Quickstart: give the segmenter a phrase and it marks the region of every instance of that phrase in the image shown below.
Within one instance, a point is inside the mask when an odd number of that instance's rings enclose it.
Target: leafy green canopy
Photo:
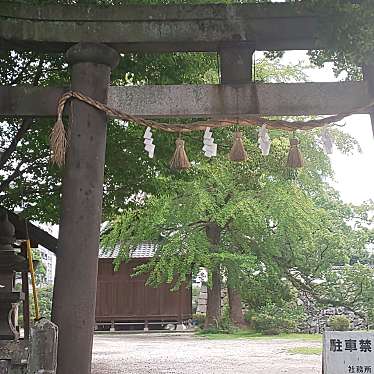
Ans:
[[[58,223],[59,214],[61,191],[61,171],[49,163],[49,135],[54,119],[19,120],[8,119],[0,129],[1,147],[4,152],[0,159],[0,203],[11,209],[21,207],[25,216],[41,222]],[[104,190],[104,219],[116,213],[126,205],[132,203],[131,197],[141,191],[157,195],[157,175],[171,176],[168,164],[175,147],[175,136],[154,131],[154,142],[156,146],[156,158],[150,160],[144,151],[142,138],[144,129],[135,125],[125,126],[121,121],[111,121],[108,127]],[[156,55],[146,54],[130,54],[121,57],[120,66],[113,72],[112,85],[141,84],[149,84],[218,83],[217,55],[213,53],[173,53]],[[40,54],[25,52],[4,52],[0,53],[0,85],[14,85],[69,86],[69,72],[63,56]],[[259,59],[256,68],[256,80],[263,81],[299,80],[305,78],[300,65],[281,65],[278,60]],[[199,132],[185,137],[189,156],[192,160],[201,161],[201,141]],[[223,146],[226,150],[231,140],[231,135],[223,136]]]
[[[38,119],[21,121],[13,119],[7,119],[0,128],[1,150],[5,151],[0,158],[0,203],[9,208],[20,207],[24,208],[24,215],[40,222],[58,223],[61,191],[61,171],[49,163],[49,135],[54,119]],[[169,174],[168,163],[174,148],[174,138],[158,133],[155,138],[157,149],[157,160],[150,160],[144,151],[142,141],[144,129],[131,125],[127,127],[120,121],[111,121],[108,130],[104,193],[104,215],[114,214],[128,198],[140,191],[154,192],[153,178],[157,173]],[[212,76],[217,78],[216,54],[184,53],[157,55],[134,54],[122,56],[120,64],[113,74],[112,85],[120,85],[133,84],[208,83]],[[65,86],[69,85],[69,77],[68,68],[63,56],[31,53],[24,52],[20,53],[1,51],[0,56],[0,85],[14,85]]]
[[[361,79],[362,75],[361,70],[362,65],[372,64],[374,48],[374,27],[373,23],[374,13],[374,4],[372,0],[349,1],[343,0],[311,0],[300,3],[312,11],[318,10],[327,17],[321,21],[321,31],[318,37],[324,45],[328,45],[329,49],[310,51],[311,61],[320,67],[326,62],[333,62],[336,75],[345,72],[349,79]]]
[[[158,181],[159,189],[158,194],[145,197],[138,207],[127,209],[111,222],[103,239],[103,245],[109,252],[117,245],[121,246],[120,254],[116,261],[116,265],[129,258],[132,248],[144,240],[158,243],[158,252],[151,262],[138,268],[138,272],[150,272],[149,283],[154,284],[166,282],[178,285],[197,272],[202,265],[210,270],[220,266],[231,276],[227,278],[238,286],[244,278],[262,274],[274,274],[280,278],[285,277],[290,283],[299,288],[304,285],[314,291],[313,281],[323,278],[333,265],[348,263],[353,254],[365,252],[365,245],[373,240],[373,233],[364,225],[370,223],[369,206],[357,208],[343,204],[324,180],[324,175],[329,174],[327,158],[314,146],[305,152],[308,167],[299,173],[297,179],[289,178],[283,165],[287,154],[287,138],[279,134],[273,143],[271,155],[263,158],[253,140],[254,131],[248,131],[246,145],[251,159],[246,163],[231,163],[223,156],[208,163],[198,163],[180,179],[160,177]],[[211,224],[217,225],[220,231],[220,241],[215,245],[211,244],[207,232]],[[313,134],[303,136],[303,144],[313,143]],[[228,135],[224,129],[218,136]],[[357,223],[355,229],[351,228],[352,221]]]

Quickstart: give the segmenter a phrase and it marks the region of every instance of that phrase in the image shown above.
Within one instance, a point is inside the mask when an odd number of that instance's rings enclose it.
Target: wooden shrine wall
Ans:
[[[145,275],[133,278],[130,275],[135,267],[149,260],[147,259],[134,259],[127,263],[122,264],[119,271],[115,272],[113,269],[112,259],[99,259],[97,291],[96,308],[96,322],[108,322],[112,320],[119,321],[153,320],[168,321],[181,321],[186,320],[192,317],[191,288],[182,287],[177,291],[170,291],[170,285],[164,284],[157,288],[150,287],[145,285],[146,279]]]

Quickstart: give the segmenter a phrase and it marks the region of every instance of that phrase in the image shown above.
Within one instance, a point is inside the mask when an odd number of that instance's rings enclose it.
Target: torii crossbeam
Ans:
[[[365,67],[366,82],[271,84],[256,84],[251,80],[252,55],[255,50],[303,50],[323,47],[317,37],[317,31],[325,15],[304,10],[296,3],[221,5],[190,5],[102,7],[49,5],[41,7],[0,1],[0,48],[65,53],[71,68],[71,88],[130,114],[146,117],[207,117],[244,116],[252,114],[269,115],[315,115],[348,112],[357,107],[363,107],[374,99],[374,68],[372,64]],[[106,116],[84,103],[73,101],[68,112],[72,132],[66,163],[63,184],[63,196],[54,297],[54,318],[60,329],[58,374],[90,374],[96,286],[106,134]],[[117,65],[119,53],[138,52],[168,52],[173,51],[215,51],[219,53],[221,69],[221,85],[148,86],[136,87],[110,87],[110,71]],[[0,87],[0,117],[38,117],[55,116],[58,99],[67,88],[59,87]]]

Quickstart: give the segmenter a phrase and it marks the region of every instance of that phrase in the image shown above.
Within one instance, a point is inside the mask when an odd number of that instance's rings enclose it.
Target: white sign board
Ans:
[[[334,331],[327,331],[324,333],[323,352],[323,374],[358,374],[363,373],[370,374],[374,374],[374,333],[364,332],[358,332],[346,331],[342,332]]]

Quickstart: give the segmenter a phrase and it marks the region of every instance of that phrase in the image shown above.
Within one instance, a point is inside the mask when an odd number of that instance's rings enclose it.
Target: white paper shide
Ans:
[[[150,158],[153,158],[154,156],[155,145],[153,143],[152,131],[150,127],[147,127],[145,132],[144,135],[144,140],[145,150],[148,154]]]
[[[329,130],[328,127],[324,127],[321,132],[321,139],[324,150],[326,154],[331,154],[333,153],[333,149],[334,143],[333,139]]]
[[[204,155],[209,158],[217,156],[217,144],[214,143],[214,138],[211,136],[213,135],[211,130],[208,126],[205,130],[204,134],[203,143],[204,144],[203,147]]]
[[[261,149],[262,153],[262,155],[267,156],[269,155],[271,144],[271,140],[265,123],[259,130],[258,140],[259,148]]]

